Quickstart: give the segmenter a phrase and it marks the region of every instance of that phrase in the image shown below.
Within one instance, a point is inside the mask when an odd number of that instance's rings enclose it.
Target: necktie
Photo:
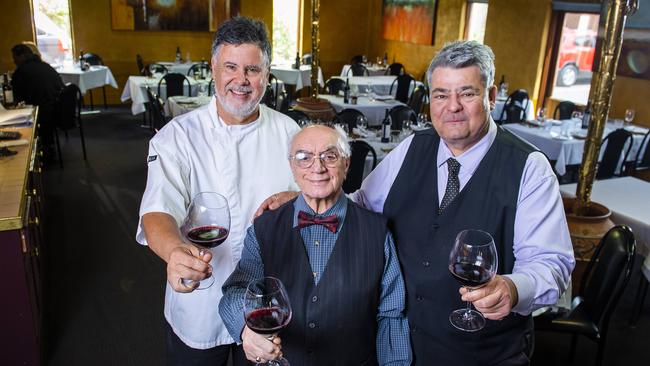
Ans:
[[[439,207],[438,214],[440,215],[443,211],[453,200],[458,194],[460,189],[460,185],[458,175],[461,166],[459,162],[452,158],[450,158],[446,161],[448,169],[448,179],[446,187],[445,193]]]
[[[331,215],[322,217],[318,217],[314,215],[311,215],[303,211],[299,211],[298,218],[298,227],[301,229],[308,226],[313,225],[321,225],[333,233],[335,233],[337,229],[339,221],[337,215]]]

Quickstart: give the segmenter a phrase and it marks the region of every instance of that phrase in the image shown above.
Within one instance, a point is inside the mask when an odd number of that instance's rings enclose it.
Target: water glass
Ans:
[[[428,116],[424,113],[419,113],[417,116],[416,123],[418,127],[422,128],[428,121]]]
[[[197,92],[197,96],[200,97],[205,97],[207,96],[207,92],[208,86],[206,83],[198,83],[197,88],[198,88]]]
[[[629,127],[634,119],[635,117],[635,110],[633,109],[626,109],[625,114],[624,120],[625,122],[624,127]]]
[[[583,113],[580,111],[573,111],[571,115],[571,118],[573,121],[577,121],[581,122],[583,117]]]
[[[361,115],[356,118],[356,125],[358,129],[362,132],[365,132],[366,128],[367,130],[368,123],[367,118],[363,115]]]

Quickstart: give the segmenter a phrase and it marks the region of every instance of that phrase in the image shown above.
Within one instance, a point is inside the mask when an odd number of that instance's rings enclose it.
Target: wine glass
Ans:
[[[428,120],[428,115],[427,117],[426,113],[419,113],[417,116],[416,122],[418,127],[422,128],[426,124]]]
[[[583,117],[583,113],[580,111],[573,111],[571,115],[571,119],[574,121],[579,121],[581,122]]]
[[[633,109],[626,109],[624,118],[625,124],[624,128],[625,127],[629,127],[634,119],[635,117],[635,110]]]
[[[292,311],[289,297],[283,284],[280,280],[274,277],[263,277],[263,278],[251,281],[247,287],[244,299],[244,313],[246,325],[253,331],[259,334],[265,335],[268,340],[272,341],[280,331],[288,325],[292,317]],[[268,361],[267,365],[272,366],[289,366],[289,362],[282,357],[277,359]]]
[[[363,115],[359,115],[356,119],[356,125],[358,129],[361,133],[364,133],[366,130],[368,125],[368,121],[366,117]]]
[[[498,266],[498,260],[494,240],[489,233],[479,230],[463,230],[456,237],[454,246],[450,253],[449,260],[449,269],[453,277],[470,291],[481,287],[487,283],[495,276]],[[467,307],[453,311],[450,315],[449,319],[452,325],[460,330],[471,332],[481,330],[485,324],[485,319],[481,313],[471,308],[471,302],[467,302]]]
[[[197,85],[197,96],[203,98],[207,96],[208,92],[208,84],[206,83],[199,82]]]
[[[537,111],[537,120],[542,123],[545,121],[546,109],[543,107],[539,107]]]
[[[202,258],[209,248],[213,248],[223,243],[228,237],[230,226],[230,216],[228,204],[226,198],[219,194],[214,192],[199,192],[192,200],[189,207],[188,212],[181,226],[181,232],[183,236],[199,249],[199,258]],[[205,289],[210,287],[214,282],[213,276],[201,281],[197,289]],[[184,285],[190,287],[194,286],[194,281],[190,280],[182,279]]]

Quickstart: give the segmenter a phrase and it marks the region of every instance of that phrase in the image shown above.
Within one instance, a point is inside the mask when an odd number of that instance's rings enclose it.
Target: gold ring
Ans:
[[[261,357],[257,356],[255,360],[258,364],[259,363],[261,362]]]

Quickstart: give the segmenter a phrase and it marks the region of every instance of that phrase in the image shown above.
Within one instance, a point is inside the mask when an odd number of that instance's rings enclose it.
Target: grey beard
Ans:
[[[225,100],[219,99],[219,95],[220,94],[216,93],[216,97],[221,101],[221,106],[230,114],[240,119],[244,119],[248,117],[255,112],[258,107],[260,102],[264,96],[262,93],[257,100],[252,100],[240,108],[236,108],[230,105]]]

